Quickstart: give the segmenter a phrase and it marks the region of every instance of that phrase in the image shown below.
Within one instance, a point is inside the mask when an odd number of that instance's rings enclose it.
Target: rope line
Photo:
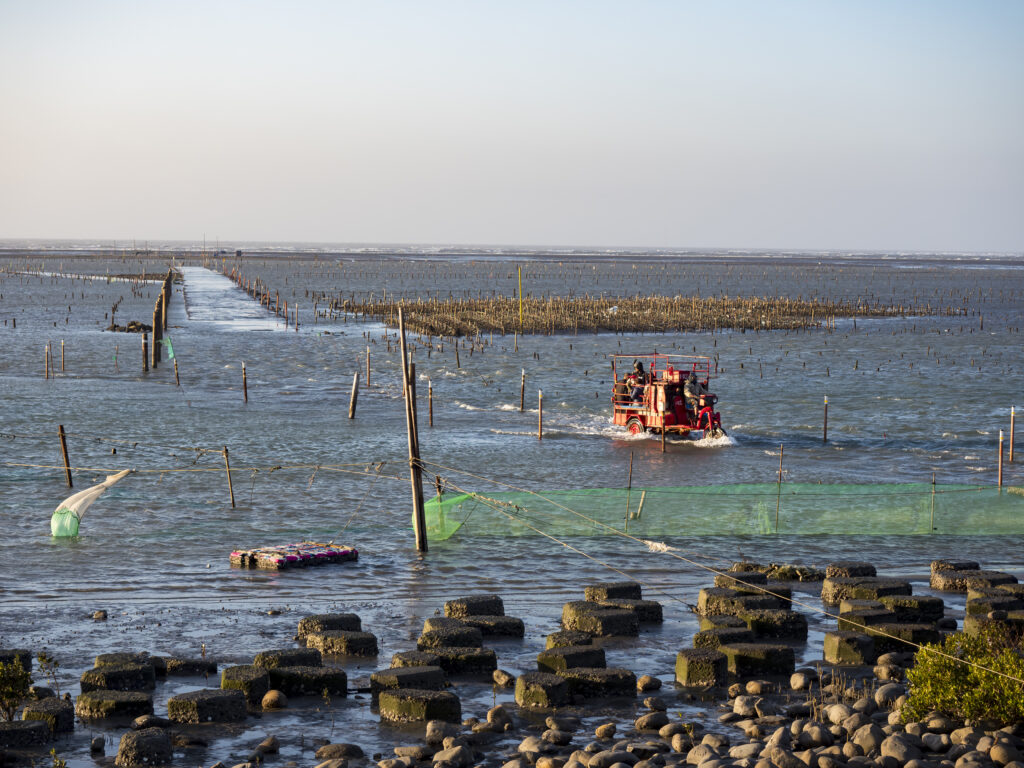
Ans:
[[[783,601],[805,608],[814,613],[839,621],[840,617],[825,609],[795,598],[774,592],[766,587],[746,583],[731,573],[692,560],[669,549],[665,549],[661,552],[700,569],[722,576],[748,589],[753,589]],[[933,647],[902,638],[880,629],[870,628],[866,625],[854,625],[880,636],[908,645],[920,651],[924,650],[950,660],[961,663],[1023,685],[1024,680],[978,663],[959,658]],[[618,535],[635,542],[647,545],[647,541],[597,521],[549,499],[538,493],[524,489],[515,489],[528,493],[608,529]],[[523,522],[537,532],[588,558],[600,563],[620,574],[627,575],[622,571],[604,563],[574,547]],[[514,487],[500,481],[492,480],[432,462],[425,462],[441,468],[475,477],[509,487]]]
[[[375,477],[381,477],[397,481],[408,482],[407,478],[373,472],[368,470],[360,471],[347,468],[358,466],[366,467],[372,465],[365,463],[332,465],[314,464],[278,465],[268,467],[231,467],[230,472],[271,472],[279,470],[303,470],[316,469]],[[222,467],[204,468],[135,469],[133,473],[140,474],[199,473],[226,473],[226,469]],[[2,466],[50,469],[64,471],[64,465],[50,465],[8,462],[3,462]],[[94,472],[104,474],[116,473],[124,468],[102,468],[73,466],[68,468],[77,472]]]

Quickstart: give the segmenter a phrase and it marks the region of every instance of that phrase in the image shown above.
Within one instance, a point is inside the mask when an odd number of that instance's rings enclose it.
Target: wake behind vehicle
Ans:
[[[718,437],[725,435],[720,416],[715,410],[718,397],[707,390],[711,375],[711,361],[708,357],[655,354],[612,355],[614,386],[612,400],[615,425],[624,426],[632,435],[647,432],[686,435],[694,431],[703,431],[705,436]]]

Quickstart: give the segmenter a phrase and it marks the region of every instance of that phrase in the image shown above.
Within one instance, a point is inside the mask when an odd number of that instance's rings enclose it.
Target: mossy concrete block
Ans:
[[[779,599],[770,595],[762,594],[742,594],[730,588],[713,587],[701,589],[698,596],[697,612],[703,616],[721,614],[736,615],[743,611],[785,608]]]
[[[172,722],[193,724],[211,722],[240,722],[245,719],[247,712],[247,697],[241,690],[235,689],[220,690],[214,689],[201,689],[170,697],[167,702],[168,717]]]
[[[629,696],[634,698],[636,694],[636,675],[629,670],[620,668],[574,667],[563,671],[559,674],[567,681],[570,695],[586,698],[603,698]]]
[[[717,628],[736,628],[747,629],[746,622],[732,614],[710,614],[710,615],[699,615],[699,626],[701,631],[711,630]]]
[[[17,661],[27,673],[32,671],[33,657],[32,653],[26,649],[0,649],[0,662],[7,664]]]
[[[462,618],[438,617],[436,616],[425,619],[422,632],[442,630],[458,630],[468,625]]]
[[[421,651],[445,647],[483,647],[483,634],[477,627],[463,626],[458,628],[432,630],[422,633],[417,642],[417,649]]]
[[[444,613],[447,618],[462,618],[473,615],[486,616],[504,615],[504,605],[501,597],[496,595],[480,595],[460,598],[445,602],[444,607]]]
[[[22,715],[22,720],[40,720],[46,723],[52,733],[71,732],[74,727],[75,712],[72,703],[56,697],[48,697],[43,699],[27,703],[24,708]]]
[[[793,648],[787,645],[760,643],[735,643],[720,646],[718,650],[726,656],[728,671],[739,678],[781,676],[791,675],[795,669],[795,656]]]
[[[1015,611],[1024,610],[1024,600],[1004,592],[1001,596],[993,596],[969,598],[966,603],[966,613],[970,615],[985,615],[993,611]]]
[[[823,603],[827,605],[838,605],[843,599],[857,599],[880,600],[881,597],[889,595],[911,595],[912,587],[908,581],[896,579],[865,577],[831,577],[823,580],[821,598]]]
[[[83,693],[76,698],[75,705],[75,714],[82,719],[125,718],[133,718],[143,715],[153,714],[153,702],[151,694],[137,691],[125,691],[103,690],[99,689]]]
[[[826,578],[845,577],[877,577],[877,572],[875,566],[869,562],[851,561],[841,561],[830,564],[826,567],[825,572]]]
[[[714,648],[692,648],[679,651],[676,658],[675,669],[675,677],[678,684],[686,686],[723,686],[727,681],[728,666],[725,654]]]
[[[739,612],[738,616],[754,634],[756,638],[765,638],[795,640],[806,640],[808,632],[808,625],[806,617],[802,614],[791,610],[779,609],[763,609]]]
[[[639,634],[639,620],[635,612],[619,609],[606,608],[597,603],[589,601],[572,601],[563,605],[562,624],[564,629],[574,631],[583,631],[595,636],[635,636]]]
[[[155,669],[152,664],[124,663],[120,664],[111,664],[87,670],[81,675],[80,682],[82,692],[101,690],[141,691],[154,689],[156,682]]]
[[[861,610],[887,610],[881,601],[875,600],[851,599],[842,599],[839,604],[839,612],[844,613]]]
[[[525,625],[521,618],[506,616],[468,616],[461,620],[468,626],[477,628],[485,636],[510,637],[522,638],[525,634]]]
[[[895,614],[897,623],[934,623],[943,618],[945,609],[943,600],[939,597],[925,596],[884,596],[878,599],[886,608]],[[1024,609],[1024,599],[1019,603]]]
[[[585,600],[596,602],[623,599],[638,600],[642,599],[642,588],[640,584],[635,582],[603,582],[585,586],[584,592]]]
[[[192,676],[211,675],[217,673],[217,662],[203,658],[163,657],[167,676]]]
[[[432,651],[438,658],[438,663],[445,672],[451,675],[491,675],[497,667],[497,657],[494,649],[477,647],[441,647]]]
[[[347,696],[347,675],[345,670],[335,667],[294,665],[274,667],[268,670],[270,688],[281,691],[288,696],[314,695],[319,697],[326,690],[329,695]]]
[[[1005,583],[1003,584],[999,584],[992,588],[993,589],[1008,593],[1019,598],[1024,598],[1024,584],[1016,583]]]
[[[1008,611],[1005,619],[991,619],[986,615],[970,614],[965,616],[963,620],[963,631],[970,636],[976,636],[988,627],[998,627],[1011,630],[1018,633],[1024,633],[1024,611]]]
[[[947,571],[963,571],[968,570],[975,571],[980,569],[980,562],[968,560],[940,559],[931,562],[930,567],[931,574]]]
[[[715,627],[695,633],[693,637],[693,644],[695,648],[710,648],[714,649],[724,644],[753,642],[755,638],[754,633],[744,625],[743,627]]]
[[[51,731],[46,723],[37,720],[26,721],[0,722],[0,748],[19,749],[45,745],[51,739]]]
[[[378,656],[378,644],[376,636],[367,632],[343,630],[328,630],[320,633],[314,633],[307,636],[307,645],[318,650],[325,655]]]
[[[114,764],[120,768],[134,768],[138,766],[159,766],[171,763],[172,759],[172,744],[170,736],[164,729],[155,727],[138,730],[132,730],[125,733],[121,738]]]
[[[768,580],[766,573],[753,571],[741,572],[717,573],[714,577],[714,586],[720,588],[734,588],[738,585],[752,585],[767,586]]]
[[[863,631],[863,627],[897,622],[896,614],[888,609],[862,609],[847,611],[840,610],[838,622],[838,628],[841,630],[858,632]]]
[[[839,665],[865,665],[874,664],[877,657],[874,640],[871,636],[860,632],[852,631],[834,631],[825,633],[824,642],[824,658],[826,662]]]
[[[159,673],[162,668],[165,668],[165,663],[162,657],[156,657],[144,652],[111,652],[97,655],[94,660],[94,668],[117,666],[128,664],[141,664],[153,666],[155,673]]]
[[[381,690],[378,703],[381,720],[394,723],[423,722],[434,720],[440,720],[451,723],[459,723],[461,719],[461,704],[459,698],[452,692],[418,689]]]
[[[304,641],[310,635],[330,631],[353,631],[358,632],[362,630],[360,617],[353,613],[334,613],[330,614],[318,614],[305,617],[299,621],[297,633],[300,641]]]
[[[527,672],[516,678],[515,689],[515,702],[522,707],[529,707],[552,708],[564,705],[569,702],[569,690],[567,681],[562,677],[552,674],[540,672]]]
[[[268,670],[252,665],[239,665],[225,668],[222,672],[221,679],[221,690],[237,690],[242,692],[250,706],[259,707],[263,697],[270,689]]]
[[[315,649],[292,649],[279,649],[263,651],[256,654],[253,665],[267,670],[281,666],[322,666],[322,653]]]
[[[538,671],[558,674],[569,668],[576,667],[606,667],[606,662],[604,649],[593,645],[587,646],[569,646],[547,649],[537,656]]]
[[[546,649],[560,647],[589,645],[593,644],[593,635],[587,632],[568,630],[562,630],[547,635],[546,640]]]
[[[440,658],[436,653],[421,651],[406,651],[393,654],[391,661],[391,667],[440,666]]]
[[[1018,582],[1017,578],[1011,574],[997,571],[977,570],[943,570],[937,572],[933,572],[930,578],[930,587],[940,591],[965,592],[970,588],[996,587],[1005,584],[1013,584]]]
[[[640,623],[663,623],[663,608],[661,604],[654,600],[631,599],[610,599],[601,601],[597,603],[605,608],[627,610],[635,613]]]
[[[440,666],[422,666],[418,667],[402,667],[379,670],[371,674],[370,679],[371,694],[377,697],[382,690],[412,689],[435,690],[443,690],[448,685],[447,676]]]
[[[935,628],[934,624],[911,624],[893,623],[876,625],[867,627],[864,631],[874,638],[876,651],[880,655],[891,652],[915,651],[917,648],[907,643],[913,643],[918,645],[928,643],[937,643],[941,641],[941,633]]]

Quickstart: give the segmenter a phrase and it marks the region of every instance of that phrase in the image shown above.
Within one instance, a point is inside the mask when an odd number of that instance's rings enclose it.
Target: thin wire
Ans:
[[[278,465],[267,467],[231,467],[231,473],[242,472],[286,470],[305,470],[318,468],[322,470],[377,477],[376,473],[346,469],[353,466],[367,466],[363,464],[321,465],[312,464]],[[217,473],[226,472],[225,468],[211,467],[208,468],[148,469],[136,469],[133,473],[140,474],[191,473]],[[50,465],[8,462],[2,462],[2,466],[50,469],[62,471],[66,468],[62,465]],[[78,472],[94,472],[104,474],[116,473],[124,468],[102,468],[71,466],[70,470]],[[409,478],[380,474],[379,477],[398,481],[407,482]]]

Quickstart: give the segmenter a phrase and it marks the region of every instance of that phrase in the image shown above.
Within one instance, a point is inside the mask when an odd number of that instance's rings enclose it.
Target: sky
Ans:
[[[541,1],[359,0],[0,0],[0,238],[159,239],[387,243],[913,251],[1024,251],[1024,1],[1015,0],[717,0]]]

